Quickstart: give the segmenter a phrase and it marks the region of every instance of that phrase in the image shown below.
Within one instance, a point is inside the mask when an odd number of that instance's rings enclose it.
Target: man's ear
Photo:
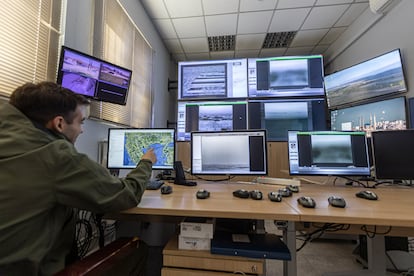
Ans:
[[[49,129],[53,130],[57,132],[62,133],[63,131],[64,124],[65,122],[62,116],[56,116],[56,117],[49,121],[46,126]]]

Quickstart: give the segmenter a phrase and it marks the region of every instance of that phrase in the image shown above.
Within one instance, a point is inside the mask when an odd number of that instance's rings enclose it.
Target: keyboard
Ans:
[[[156,190],[160,189],[160,188],[164,183],[165,182],[161,180],[151,179],[147,182],[146,189],[149,190]]]

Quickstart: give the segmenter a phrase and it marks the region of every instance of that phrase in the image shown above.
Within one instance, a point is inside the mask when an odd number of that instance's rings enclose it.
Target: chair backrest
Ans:
[[[89,276],[96,275],[102,275],[109,271],[113,267],[118,264],[135,250],[138,246],[139,240],[136,236],[132,238],[120,238],[80,260],[75,262],[56,274],[54,276],[78,276],[85,275]]]

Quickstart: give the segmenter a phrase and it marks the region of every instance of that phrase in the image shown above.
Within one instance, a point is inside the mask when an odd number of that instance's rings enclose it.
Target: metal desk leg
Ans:
[[[291,256],[291,261],[284,261],[283,266],[283,270],[284,276],[296,276],[297,274],[297,270],[296,249],[296,236],[295,223],[293,222],[287,222],[287,226],[283,231],[283,239],[288,248],[289,248]]]
[[[383,235],[376,235],[372,238],[367,237],[367,248],[368,270],[374,274],[375,275],[385,275],[386,273],[386,260],[385,239]]]

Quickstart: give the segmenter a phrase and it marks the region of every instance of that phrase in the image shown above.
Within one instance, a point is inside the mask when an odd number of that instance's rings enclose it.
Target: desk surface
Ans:
[[[367,188],[359,187],[337,186],[305,184],[301,186],[299,193],[294,193],[292,197],[283,198],[282,202],[271,202],[267,197],[267,192],[276,191],[282,187],[278,186],[259,184],[248,184],[223,182],[218,183],[210,182],[200,183],[194,187],[181,186],[172,184],[174,193],[167,195],[161,195],[159,190],[154,191],[146,190],[139,206],[122,212],[122,215],[152,215],[184,217],[188,216],[226,218],[255,219],[286,220],[296,222],[300,221],[313,222],[324,222],[350,224],[374,225],[408,227],[414,227],[414,189],[403,187],[382,187],[375,189],[368,189],[373,191],[379,196],[379,200],[373,201],[357,198],[354,193]],[[232,192],[237,189],[253,190],[257,189],[263,192],[263,200],[243,199],[233,197]],[[347,208],[337,208],[329,206],[327,199],[332,195],[343,196],[347,203]],[[312,209],[301,207],[297,202],[297,198],[301,196],[310,196],[314,198],[317,204],[316,208]],[[195,192],[200,189],[207,189],[210,193],[210,199],[196,199]]]

